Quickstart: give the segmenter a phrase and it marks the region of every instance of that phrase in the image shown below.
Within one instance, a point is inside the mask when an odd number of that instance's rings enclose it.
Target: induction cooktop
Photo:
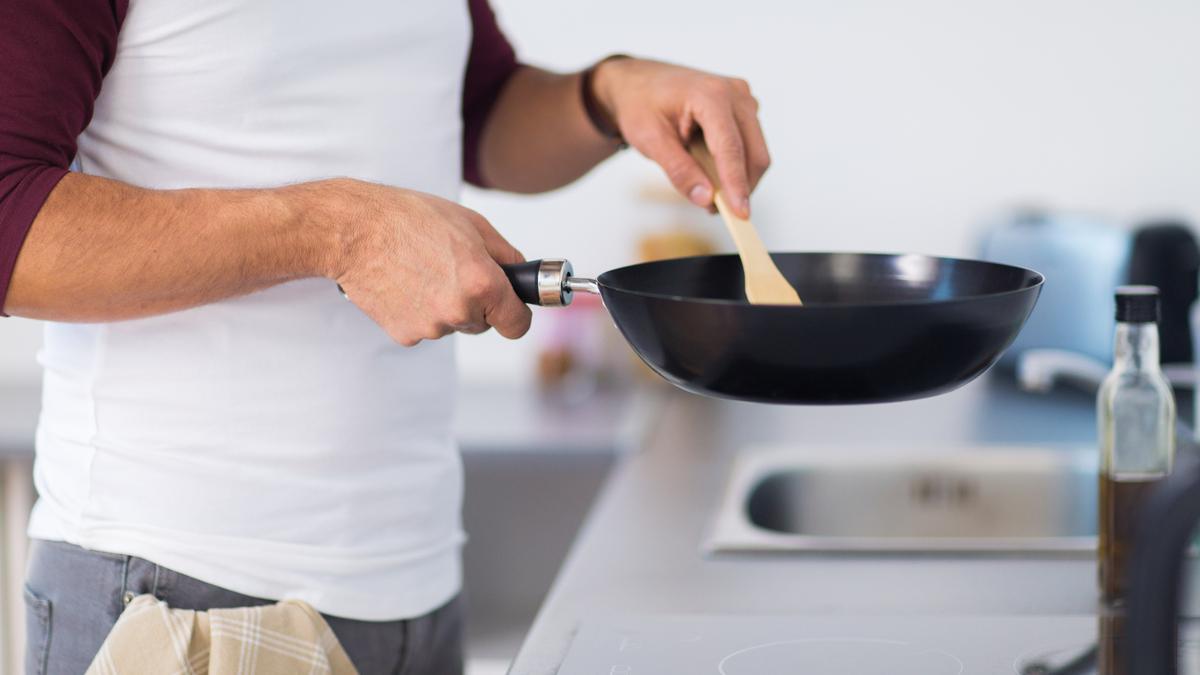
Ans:
[[[604,619],[582,624],[557,675],[1044,675],[1057,672],[1097,673],[1096,659],[1109,657],[1117,644],[1109,624],[1093,616],[860,616],[856,615],[778,616],[663,615]],[[1103,632],[1109,648],[1096,647]]]

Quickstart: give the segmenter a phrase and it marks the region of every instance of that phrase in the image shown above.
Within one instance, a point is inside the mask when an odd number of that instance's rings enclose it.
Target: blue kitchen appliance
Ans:
[[[1116,287],[1125,283],[1131,250],[1131,237],[1128,232],[1092,217],[1028,210],[1005,217],[990,225],[982,241],[980,257],[986,260],[1030,268],[1042,273],[1046,280],[1040,300],[1020,334],[1001,360],[1001,364],[1014,365],[1023,352],[1033,349],[1050,349],[1079,354],[1106,363],[1111,361],[1114,322],[1111,298]]]

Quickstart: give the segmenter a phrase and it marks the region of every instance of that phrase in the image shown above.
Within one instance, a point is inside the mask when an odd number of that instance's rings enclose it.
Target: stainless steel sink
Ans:
[[[744,452],[736,461],[704,548],[708,553],[756,551],[1030,553],[1088,556],[1095,552],[1098,453],[1095,449],[1000,447],[932,449],[762,449]]]

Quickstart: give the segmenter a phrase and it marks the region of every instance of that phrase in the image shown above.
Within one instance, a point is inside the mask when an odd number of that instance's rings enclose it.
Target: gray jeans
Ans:
[[[238,594],[178,573],[136,557],[90,551],[62,542],[34,541],[31,551],[25,591],[27,626],[26,675],[79,675],[84,673],[119,616],[128,598],[149,592],[175,608],[201,610],[262,605],[273,601]],[[462,675],[462,610],[459,598],[427,615],[412,620],[368,622],[328,616],[324,617],[362,675]]]

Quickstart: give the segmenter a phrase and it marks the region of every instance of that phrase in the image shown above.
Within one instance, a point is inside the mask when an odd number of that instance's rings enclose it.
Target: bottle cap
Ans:
[[[1159,318],[1159,290],[1156,286],[1139,285],[1119,286],[1116,291],[1116,318],[1117,322],[1134,323],[1142,323],[1157,322]]]

